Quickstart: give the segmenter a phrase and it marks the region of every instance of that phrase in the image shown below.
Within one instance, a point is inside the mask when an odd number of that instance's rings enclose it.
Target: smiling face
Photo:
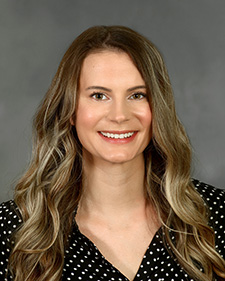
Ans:
[[[129,161],[134,160],[138,157],[142,157],[143,153],[151,138],[151,112],[148,100],[147,101],[145,82],[129,56],[124,52],[106,50],[101,52],[89,54],[85,59],[82,66],[79,84],[79,94],[75,125],[78,137],[83,147],[83,156],[92,157],[93,161],[98,160],[114,163],[123,163]]]

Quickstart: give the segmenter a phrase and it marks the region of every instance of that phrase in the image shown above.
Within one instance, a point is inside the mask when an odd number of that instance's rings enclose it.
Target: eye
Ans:
[[[146,94],[141,92],[139,92],[132,94],[129,98],[129,99],[136,100],[141,100],[145,98],[146,98]]]
[[[91,95],[92,98],[99,101],[103,100],[107,100],[108,99],[105,94],[98,92],[94,93]]]

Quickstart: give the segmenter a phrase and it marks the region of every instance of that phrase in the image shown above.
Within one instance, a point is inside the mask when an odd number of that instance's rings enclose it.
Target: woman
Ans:
[[[29,168],[16,187],[14,200],[1,204],[1,273],[8,280],[86,280],[225,280],[224,205],[225,195],[223,191],[190,179],[191,152],[188,139],[182,126],[176,116],[171,86],[163,60],[155,46],[145,38],[129,28],[118,26],[98,26],[86,30],[74,41],[64,56],[50,88],[39,109],[34,122],[35,143],[32,161]]]

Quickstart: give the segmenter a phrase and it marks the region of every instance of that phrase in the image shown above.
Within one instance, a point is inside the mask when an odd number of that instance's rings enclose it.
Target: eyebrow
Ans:
[[[92,89],[105,91],[110,92],[112,92],[112,90],[108,88],[100,86],[91,86],[85,89],[88,90]],[[129,92],[139,89],[146,89],[148,88],[144,85],[137,85],[139,86],[132,87],[127,90]]]

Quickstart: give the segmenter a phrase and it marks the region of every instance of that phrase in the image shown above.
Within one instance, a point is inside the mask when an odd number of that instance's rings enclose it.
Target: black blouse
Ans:
[[[113,281],[129,281],[126,277],[108,261],[104,257],[94,244],[85,236],[80,232],[78,227],[75,223],[69,239],[69,246],[65,252],[65,260],[62,278],[63,281],[74,281],[80,280],[87,281],[91,280],[98,281],[102,280]],[[134,281],[156,281],[179,280],[183,281],[190,280],[194,281],[184,270],[179,264],[175,258],[168,253],[168,249],[163,242],[163,231],[161,227],[155,235],[144,255]],[[216,249],[221,256],[225,259],[225,190],[220,190],[195,180],[194,183],[197,190],[204,199],[210,210],[210,219],[209,223],[214,229],[216,237]],[[0,280],[13,280],[10,276],[7,278],[3,279],[6,272],[8,259],[11,249],[10,237],[22,222],[14,201],[9,201],[0,205]],[[172,239],[175,239],[172,232],[171,233]]]

